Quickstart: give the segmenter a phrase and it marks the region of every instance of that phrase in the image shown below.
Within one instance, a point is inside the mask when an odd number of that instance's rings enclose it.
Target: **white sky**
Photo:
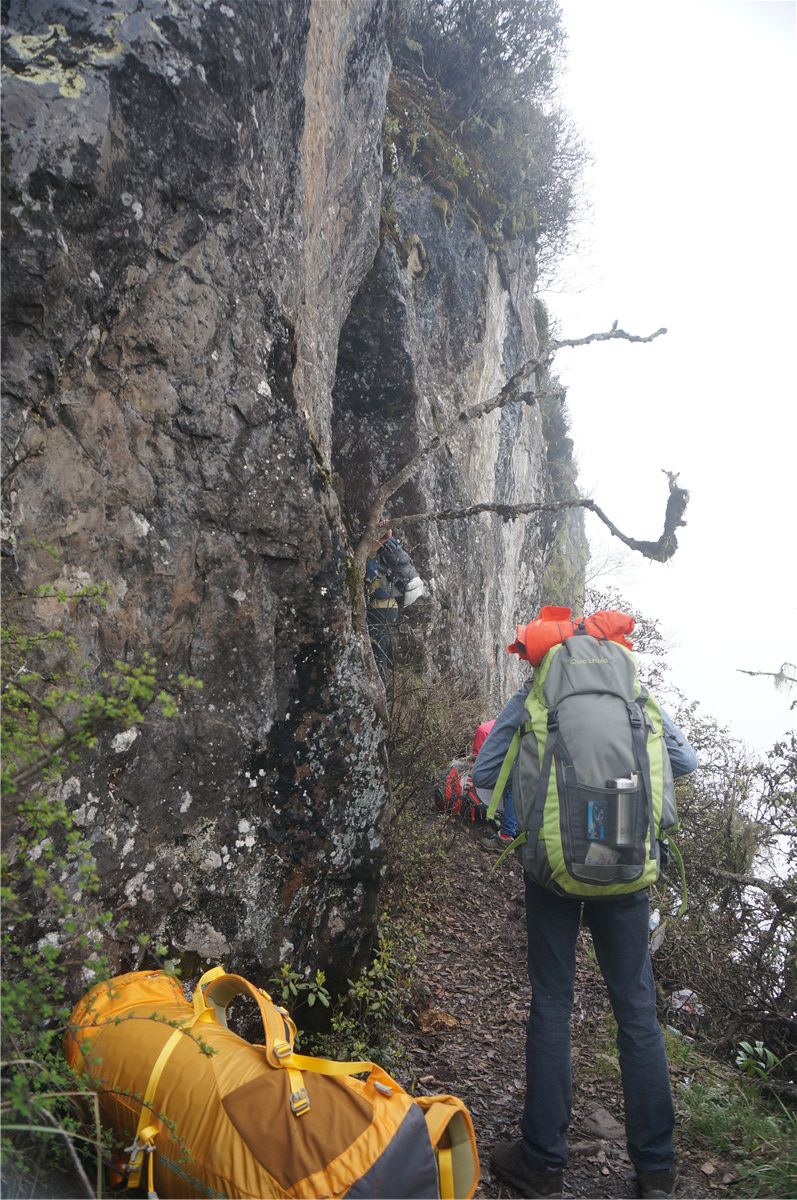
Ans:
[[[677,552],[669,564],[652,564],[633,554],[618,586],[632,604],[659,621],[677,648],[669,655],[675,684],[756,750],[766,750],[796,722],[789,697],[776,691],[771,679],[740,674],[738,668],[777,672],[784,661],[797,662],[797,479],[797,386],[795,382],[797,256],[795,252],[797,113],[794,0],[689,0],[562,0],[570,56],[561,94],[594,160],[585,180],[590,214],[578,233],[579,251],[560,267],[558,282],[542,293],[561,336],[572,337],[609,329],[616,318],[629,333],[648,334],[665,325],[669,332],[649,345],[609,342],[559,353],[555,368],[566,386],[582,489],[631,537],[654,540],[661,534],[668,486],[662,469],[678,472],[691,497]],[[589,513],[585,520],[594,555],[623,549]]]

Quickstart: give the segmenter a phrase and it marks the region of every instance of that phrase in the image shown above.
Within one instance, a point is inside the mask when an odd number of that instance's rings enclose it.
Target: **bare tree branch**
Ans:
[[[431,441],[408,460],[404,466],[381,486],[370,508],[365,531],[355,550],[354,561],[357,568],[362,572],[369,552],[376,540],[385,505],[390,497],[419,470],[422,465],[468,423],[504,407],[512,401],[523,399],[529,404],[535,403],[538,395],[535,378],[533,392],[523,392],[523,386],[531,375],[542,365],[542,359],[530,359],[504,384],[499,393],[462,411],[446,425],[442,427]]]
[[[749,670],[737,668],[738,672],[754,676],[767,676],[773,678],[777,690],[789,692],[797,685],[797,665],[786,662],[781,665],[780,671],[776,672]],[[797,708],[797,700],[792,702],[790,710]]]
[[[588,500],[569,500],[565,501],[542,503],[508,504],[496,502],[486,502],[459,509],[448,509],[427,513],[402,514],[395,522],[401,526],[417,523],[468,518],[486,512],[496,513],[505,520],[512,520],[518,517],[538,512],[555,512],[578,507],[590,507],[592,502]]]
[[[641,343],[648,343],[668,332],[665,326],[650,335],[645,336],[630,334],[623,330],[618,328],[618,322],[615,320],[611,330],[588,335],[584,338],[553,340],[548,344],[548,350],[552,353],[562,348],[569,347],[577,347],[589,344],[593,342],[619,339]]]
[[[779,672],[762,671],[758,670],[737,669],[738,672],[747,674],[753,676],[765,676],[772,677],[782,685],[797,684],[797,675],[796,670],[793,664],[783,663]]]
[[[756,877],[739,875],[703,864],[700,869],[713,877],[726,880],[743,887],[753,887],[764,892],[769,895],[776,907],[787,916],[797,912],[797,899],[793,898],[784,888],[773,883]]]
[[[537,372],[548,368],[557,349],[580,346],[594,342],[620,339],[635,342],[647,343],[667,332],[664,327],[647,336],[630,334],[619,328],[616,320],[611,330],[588,335],[584,338],[553,340],[547,344],[544,354],[526,361],[504,385],[496,395],[462,410],[447,424],[398,471],[381,486],[369,509],[365,530],[354,551],[354,566],[362,576],[369,553],[378,540],[385,506],[390,497],[419,470],[421,466],[467,424],[503,407],[518,399],[530,405],[536,403],[542,393],[538,386]],[[553,507],[536,505],[478,505],[466,510],[449,510],[444,514],[414,514],[409,517],[401,517],[401,522],[444,519],[468,516],[484,511],[498,511],[505,519],[540,511],[554,511],[558,508],[585,507],[596,513],[613,534],[631,548],[656,561],[667,561],[678,548],[674,530],[683,523],[682,516],[688,502],[688,492],[675,486],[676,476],[668,473],[670,480],[670,495],[665,516],[664,530],[657,542],[638,541],[623,534],[592,500],[565,502]]]
[[[598,506],[591,500],[584,501],[583,506],[593,511],[606,526],[612,534],[633,550],[652,560],[663,562],[668,561],[676,551],[678,543],[675,530],[687,523],[682,519],[689,501],[689,491],[677,485],[677,473],[664,471],[669,481],[669,495],[665,512],[664,530],[656,542],[637,540],[622,533]]]
[[[523,503],[519,504],[483,503],[460,509],[449,509],[428,513],[417,513],[401,516],[397,521],[402,525],[427,521],[437,521],[467,518],[485,512],[493,512],[506,520],[541,512],[554,512],[581,507],[593,512],[603,521],[613,534],[631,548],[656,561],[665,561],[671,557],[677,547],[675,528],[686,523],[681,518],[688,502],[689,492],[676,486],[677,475],[666,471],[670,480],[670,494],[665,515],[664,531],[656,542],[636,540],[622,533],[591,498],[545,503]]]

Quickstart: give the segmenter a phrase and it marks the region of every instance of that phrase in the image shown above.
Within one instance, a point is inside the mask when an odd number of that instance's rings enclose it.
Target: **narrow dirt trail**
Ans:
[[[444,822],[446,855],[441,868],[448,876],[445,902],[429,904],[421,894],[415,897],[416,910],[429,909],[424,921],[426,950],[419,966],[420,982],[428,995],[419,1014],[418,1028],[406,1037],[420,1093],[450,1092],[463,1098],[474,1120],[481,1168],[477,1198],[513,1197],[518,1194],[495,1179],[490,1170],[490,1150],[495,1142],[517,1138],[525,1088],[525,1026],[530,993],[525,964],[525,917],[522,870],[512,856],[493,871],[496,855],[480,847],[485,827],[433,813],[418,818],[430,838],[436,835]],[[625,1150],[622,1092],[614,1046],[606,1024],[610,1009],[606,988],[592,957],[588,930],[581,933],[578,950],[576,990],[572,1027],[574,1102],[570,1139],[570,1164],[565,1174],[565,1197],[636,1197],[635,1173]],[[711,1178],[702,1171],[707,1155],[675,1132],[681,1182],[679,1196],[699,1198],[728,1194],[725,1186],[710,1185],[713,1179],[721,1180],[726,1168],[715,1160]]]

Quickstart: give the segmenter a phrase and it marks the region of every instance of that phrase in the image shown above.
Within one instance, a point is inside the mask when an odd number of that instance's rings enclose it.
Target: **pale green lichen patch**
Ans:
[[[4,66],[4,74],[17,76],[36,86],[54,84],[58,86],[59,94],[68,99],[78,98],[87,86],[82,71],[87,67],[107,65],[121,57],[125,48],[116,35],[126,15],[122,13],[114,13],[104,29],[109,45],[100,44],[78,47],[72,43],[64,26],[60,24],[47,25],[42,33],[12,36],[7,40],[21,61],[20,67]],[[60,61],[59,52],[68,48],[71,62],[77,61],[77,65],[66,65]]]

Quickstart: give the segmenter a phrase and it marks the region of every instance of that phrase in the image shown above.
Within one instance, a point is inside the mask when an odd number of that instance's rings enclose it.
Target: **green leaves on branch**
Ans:
[[[145,652],[138,663],[116,661],[111,670],[98,670],[83,658],[77,638],[81,615],[105,608],[107,585],[82,583],[85,573],[77,571],[78,586],[44,584],[35,594],[6,597],[1,635],[3,656],[1,741],[5,847],[2,863],[2,950],[5,974],[2,1013],[2,1041],[9,1060],[4,1066],[3,1116],[5,1168],[24,1187],[39,1174],[41,1159],[40,1137],[46,1137],[48,1165],[62,1142],[68,1171],[79,1169],[73,1142],[79,1136],[67,1102],[80,1089],[61,1053],[61,1040],[77,989],[111,974],[104,947],[131,941],[126,922],[100,907],[98,874],[89,838],[67,803],[70,789],[63,786],[63,775],[82,752],[93,748],[102,732],[125,731],[142,724],[153,710],[170,719],[178,714],[176,690],[201,688],[201,682],[183,673],[164,681],[162,665],[153,653]],[[31,548],[46,551],[57,561],[58,554],[35,542]],[[57,616],[66,628],[47,628]],[[151,948],[157,958],[166,953],[162,947]]]
[[[2,785],[5,793],[19,789],[42,775],[59,771],[67,762],[76,760],[80,748],[93,746],[100,731],[141,724],[153,703],[166,718],[178,715],[176,697],[157,683],[157,658],[147,651],[138,665],[116,661],[113,672],[102,672],[100,687],[91,687],[87,664],[79,661],[76,640],[61,630],[25,634],[18,626],[2,627],[2,639],[4,663],[2,737]],[[201,688],[202,682],[181,673],[175,681],[180,689]],[[61,660],[53,666],[53,655]]]
[[[271,979],[272,986],[277,990],[284,1004],[291,1013],[304,1005],[312,1008],[317,1001],[325,1008],[330,1007],[331,997],[325,985],[326,977],[322,970],[317,970],[313,979],[301,976],[289,962],[281,963],[280,972]]]

